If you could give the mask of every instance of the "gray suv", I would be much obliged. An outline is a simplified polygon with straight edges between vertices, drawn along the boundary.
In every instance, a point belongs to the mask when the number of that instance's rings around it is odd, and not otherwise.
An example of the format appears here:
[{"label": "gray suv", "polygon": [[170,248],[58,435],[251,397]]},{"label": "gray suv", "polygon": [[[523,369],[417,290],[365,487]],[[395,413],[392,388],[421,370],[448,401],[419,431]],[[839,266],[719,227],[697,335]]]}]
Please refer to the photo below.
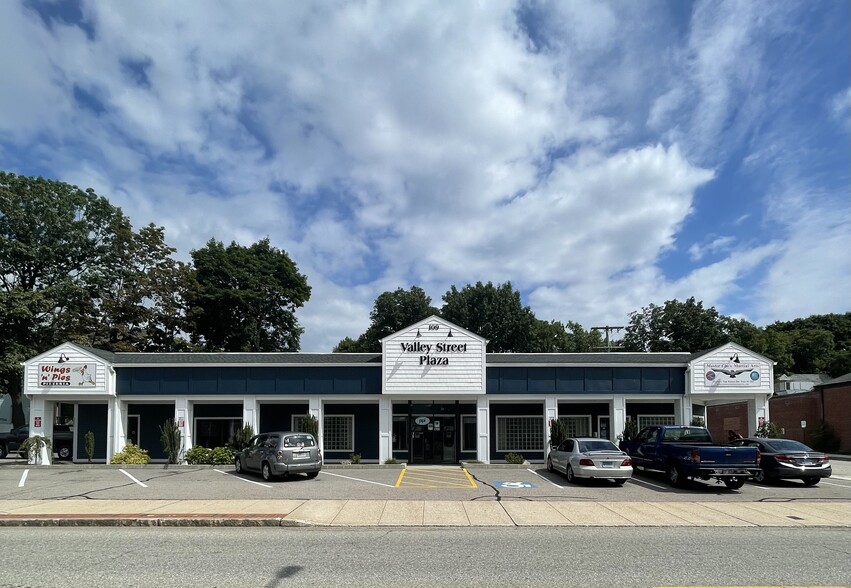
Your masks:
[{"label": "gray suv", "polygon": [[321,469],[322,463],[321,451],[314,436],[308,433],[294,432],[270,432],[253,436],[248,446],[235,456],[235,469],[237,473],[252,471],[260,472],[264,480],[268,481],[275,477],[286,476],[290,473],[306,473],[308,478],[315,478]]}]

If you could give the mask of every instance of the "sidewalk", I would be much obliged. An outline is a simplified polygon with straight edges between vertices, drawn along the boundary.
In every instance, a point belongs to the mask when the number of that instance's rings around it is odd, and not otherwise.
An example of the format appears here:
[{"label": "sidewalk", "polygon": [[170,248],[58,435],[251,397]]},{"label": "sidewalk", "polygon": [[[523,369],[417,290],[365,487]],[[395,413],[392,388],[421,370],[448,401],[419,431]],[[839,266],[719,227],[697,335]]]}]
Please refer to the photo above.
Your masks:
[{"label": "sidewalk", "polygon": [[851,527],[851,501],[821,502],[766,502],[744,503],[694,502],[617,502],[492,500],[482,501],[316,500],[0,500],[0,526],[251,526],[391,527],[396,526],[457,527],[562,526],[600,527],[650,526],[663,527],[695,526],[716,527]]}]

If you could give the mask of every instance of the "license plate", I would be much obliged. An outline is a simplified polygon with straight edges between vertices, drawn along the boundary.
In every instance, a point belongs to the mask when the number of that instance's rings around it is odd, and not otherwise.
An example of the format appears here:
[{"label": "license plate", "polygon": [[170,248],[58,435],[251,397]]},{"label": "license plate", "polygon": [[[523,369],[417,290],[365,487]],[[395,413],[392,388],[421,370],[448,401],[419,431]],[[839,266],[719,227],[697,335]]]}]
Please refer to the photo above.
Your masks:
[{"label": "license plate", "polygon": [[309,452],[293,452],[293,459],[305,459],[309,458]]},{"label": "license plate", "polygon": [[610,461],[603,461],[602,464],[602,468],[613,468],[614,466],[614,462]]}]

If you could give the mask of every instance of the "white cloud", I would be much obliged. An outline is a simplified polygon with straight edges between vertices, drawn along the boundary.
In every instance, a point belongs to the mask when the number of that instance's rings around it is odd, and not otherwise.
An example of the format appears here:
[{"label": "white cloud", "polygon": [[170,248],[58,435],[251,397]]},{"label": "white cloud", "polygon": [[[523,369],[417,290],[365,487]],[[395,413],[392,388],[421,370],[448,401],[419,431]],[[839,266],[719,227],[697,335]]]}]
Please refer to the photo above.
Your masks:
[{"label": "white cloud", "polygon": [[833,119],[839,123],[847,130],[851,131],[851,86],[848,89],[839,93],[832,97],[829,105],[830,113]]}]

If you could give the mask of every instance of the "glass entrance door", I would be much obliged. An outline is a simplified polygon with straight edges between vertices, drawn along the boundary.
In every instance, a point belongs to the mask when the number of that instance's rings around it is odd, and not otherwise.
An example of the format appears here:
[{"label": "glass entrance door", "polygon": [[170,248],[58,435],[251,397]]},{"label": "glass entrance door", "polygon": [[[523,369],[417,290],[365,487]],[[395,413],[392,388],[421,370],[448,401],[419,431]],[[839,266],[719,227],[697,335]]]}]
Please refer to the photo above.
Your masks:
[{"label": "glass entrance door", "polygon": [[416,415],[412,417],[411,429],[412,433],[412,453],[413,463],[429,463],[433,464],[450,463],[456,463],[457,459],[456,450],[457,437],[456,432],[456,421],[455,416]]}]

